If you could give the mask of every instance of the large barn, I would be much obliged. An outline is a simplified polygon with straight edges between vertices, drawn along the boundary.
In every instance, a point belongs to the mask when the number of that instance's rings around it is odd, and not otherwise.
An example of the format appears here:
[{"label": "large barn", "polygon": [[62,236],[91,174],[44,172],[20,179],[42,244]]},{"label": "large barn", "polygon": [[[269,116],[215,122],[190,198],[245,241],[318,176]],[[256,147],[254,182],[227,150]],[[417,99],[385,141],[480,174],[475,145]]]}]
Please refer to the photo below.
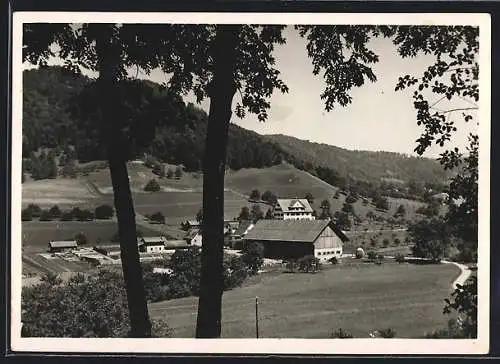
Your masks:
[{"label": "large barn", "polygon": [[257,222],[255,226],[244,238],[244,244],[257,243],[262,243],[264,247],[264,257],[272,259],[296,259],[308,255],[314,255],[322,261],[326,261],[334,257],[338,258],[342,256],[343,244],[349,240],[345,234],[330,220],[269,220],[265,219]]}]

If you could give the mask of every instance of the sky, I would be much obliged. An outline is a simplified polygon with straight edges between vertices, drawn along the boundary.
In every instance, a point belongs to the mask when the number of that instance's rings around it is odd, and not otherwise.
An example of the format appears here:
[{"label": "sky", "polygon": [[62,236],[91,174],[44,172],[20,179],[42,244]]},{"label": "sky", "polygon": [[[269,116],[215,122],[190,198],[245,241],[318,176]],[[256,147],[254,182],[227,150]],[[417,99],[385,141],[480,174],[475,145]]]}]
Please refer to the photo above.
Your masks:
[{"label": "sky", "polygon": [[[306,52],[306,43],[291,26],[284,31],[287,41],[284,45],[275,48],[276,66],[281,72],[281,77],[290,89],[286,95],[276,91],[271,98],[271,107],[268,120],[260,123],[255,115],[248,115],[242,120],[233,115],[232,122],[244,128],[256,131],[261,134],[283,134],[314,142],[332,145],[352,150],[387,151],[414,155],[415,141],[420,135],[423,129],[416,124],[416,113],[413,107],[412,91],[407,90],[395,92],[394,88],[399,77],[408,74],[421,74],[433,61],[433,56],[420,56],[416,58],[404,59],[397,54],[395,46],[388,39],[376,39],[371,41],[369,45],[379,56],[379,62],[371,66],[378,80],[372,84],[369,80],[360,88],[355,88],[350,93],[354,101],[346,107],[339,106],[327,113],[320,95],[326,86],[323,79],[312,74],[312,63]],[[472,131],[477,133],[477,125],[470,123],[465,125],[459,114],[451,117],[457,122],[458,130],[448,146],[463,148],[467,145],[467,135]],[[139,72],[138,78],[145,78],[161,83],[169,79],[161,71],[155,70],[148,76]],[[444,149],[433,145],[423,156],[432,158],[437,157]],[[187,95],[184,101],[196,103],[193,95]],[[200,106],[208,112],[209,100],[205,100]],[[62,64],[60,59],[54,58],[48,64]],[[236,93],[233,103],[240,100]],[[96,74],[87,73],[90,77]],[[431,101],[438,98],[434,96]]]}]

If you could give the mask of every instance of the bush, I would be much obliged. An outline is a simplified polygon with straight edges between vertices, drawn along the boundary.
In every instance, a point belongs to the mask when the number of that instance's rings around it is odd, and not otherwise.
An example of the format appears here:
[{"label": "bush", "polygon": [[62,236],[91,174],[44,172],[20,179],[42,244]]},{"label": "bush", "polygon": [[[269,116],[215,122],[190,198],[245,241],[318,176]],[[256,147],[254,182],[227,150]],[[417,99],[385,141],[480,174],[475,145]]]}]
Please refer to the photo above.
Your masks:
[{"label": "bush", "polygon": [[341,328],[336,331],[331,333],[330,337],[333,338],[338,338],[342,339],[349,338],[353,338],[354,336],[350,333]]},{"label": "bush", "polygon": [[397,246],[399,246],[401,244],[401,240],[399,238],[395,238],[394,240],[394,244]]},{"label": "bush", "polygon": [[403,254],[399,253],[395,255],[395,261],[399,263],[404,263],[406,261],[406,257]]},{"label": "bush", "polygon": [[86,245],[88,242],[88,240],[86,236],[82,233],[77,233],[74,238],[76,241],[78,245]]},{"label": "bush", "polygon": [[180,179],[182,177],[183,173],[182,168],[179,166],[177,166],[175,172],[175,177],[176,179]]},{"label": "bush", "polygon": [[114,215],[114,211],[113,207],[107,204],[103,204],[95,208],[94,213],[94,215],[96,219],[109,219],[113,217]]},{"label": "bush", "polygon": [[303,257],[298,260],[299,271],[306,272],[306,273],[319,271],[320,267],[319,259],[312,255],[308,255]]},{"label": "bush", "polygon": [[256,274],[261,267],[263,263],[264,246],[259,243],[246,244],[243,250],[243,253],[241,257],[243,262],[248,268],[251,274]]},{"label": "bush", "polygon": [[33,218],[32,214],[32,210],[28,208],[26,208],[22,210],[21,215],[21,220],[24,221],[31,221]]},{"label": "bush", "polygon": [[39,220],[40,221],[52,221],[53,219],[49,211],[50,210],[43,210],[40,215]]},{"label": "bush", "polygon": [[75,219],[79,221],[92,221],[94,218],[94,214],[93,212],[86,209],[81,209],[77,207],[76,207],[72,209],[71,213],[73,217],[73,219]]},{"label": "bush", "polygon": [[368,251],[367,254],[367,258],[371,260],[375,260],[377,257],[377,255],[375,251]]},{"label": "bush", "polygon": [[157,179],[153,179],[149,181],[144,188],[145,191],[150,192],[157,192],[161,190],[161,188],[159,184],[156,180]]},{"label": "bush", "polygon": [[392,338],[396,337],[396,333],[393,329],[389,328],[388,329],[378,330],[378,333],[380,337],[385,338]]},{"label": "bush", "polygon": [[256,201],[260,200],[261,196],[260,195],[260,191],[257,189],[253,189],[255,190],[252,190],[249,198]]},{"label": "bush", "polygon": [[33,218],[39,218],[42,212],[42,210],[39,205],[33,204],[29,204],[27,208],[28,209],[31,211],[31,214]]},{"label": "bush", "polygon": [[389,239],[385,238],[387,239],[383,239],[383,247],[385,247],[385,248],[389,246]]},{"label": "bush", "polygon": [[354,195],[351,194],[347,196],[345,200],[345,203],[350,204],[356,203],[357,199]]},{"label": "bush", "polygon": [[174,174],[173,170],[170,168],[169,167],[166,173],[166,177],[169,179],[173,178]]},{"label": "bush", "polygon": [[[21,336],[26,337],[72,337],[76,338],[89,337],[109,338],[114,337],[120,337],[125,338],[129,336],[129,315],[126,292],[121,274],[103,271],[88,277],[80,275],[71,278],[68,282],[64,283],[60,280],[44,280],[41,284],[31,287],[24,287],[22,291],[22,314],[21,319],[23,323]],[[164,322],[152,321],[153,335],[164,337],[170,335],[170,330]],[[106,297],[105,301],[101,297]]]},{"label": "bush", "polygon": [[339,262],[339,260],[335,257],[333,257],[328,260],[331,264],[338,264]]},{"label": "bush", "polygon": [[150,216],[149,215],[149,219],[153,222],[159,223],[161,224],[165,224],[165,216],[160,212],[156,212]]},{"label": "bush", "polygon": [[56,205],[54,205],[54,206],[50,208],[49,213],[53,218],[60,218],[62,213],[62,212],[58,206]]},{"label": "bush", "polygon": [[224,256],[224,289],[227,290],[237,287],[241,286],[248,276],[248,271],[246,266],[241,257],[235,256]]},{"label": "bush", "polygon": [[73,216],[72,212],[68,211],[61,213],[60,221],[71,221],[73,220]]}]

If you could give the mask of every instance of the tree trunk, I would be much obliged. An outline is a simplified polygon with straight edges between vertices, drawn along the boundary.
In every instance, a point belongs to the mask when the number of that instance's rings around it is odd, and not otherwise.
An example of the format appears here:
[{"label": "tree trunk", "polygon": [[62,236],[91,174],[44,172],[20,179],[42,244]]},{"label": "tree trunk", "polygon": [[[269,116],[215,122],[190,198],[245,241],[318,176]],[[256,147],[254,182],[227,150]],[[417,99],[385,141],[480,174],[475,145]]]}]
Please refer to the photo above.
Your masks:
[{"label": "tree trunk", "polygon": [[103,139],[106,143],[117,219],[123,272],[127,295],[131,329],[130,336],[138,338],[151,336],[151,326],[149,318],[146,298],[139,256],[134,209],[127,169],[126,142],[125,136],[114,118],[114,108],[119,107],[119,100],[115,99],[117,82],[119,75],[119,66],[121,61],[119,48],[112,42],[113,32],[113,25],[99,25],[96,43],[96,49],[99,65],[98,91],[103,102],[101,106],[103,129]]},{"label": "tree trunk", "polygon": [[197,338],[219,338],[221,333],[221,308],[223,289],[223,249],[224,191],[224,178],[229,124],[232,112],[232,100],[236,90],[233,81],[236,56],[235,50],[237,43],[238,27],[233,25],[219,25],[215,40],[215,70],[210,92],[210,106],[203,167],[203,184],[202,261],[196,335]]}]

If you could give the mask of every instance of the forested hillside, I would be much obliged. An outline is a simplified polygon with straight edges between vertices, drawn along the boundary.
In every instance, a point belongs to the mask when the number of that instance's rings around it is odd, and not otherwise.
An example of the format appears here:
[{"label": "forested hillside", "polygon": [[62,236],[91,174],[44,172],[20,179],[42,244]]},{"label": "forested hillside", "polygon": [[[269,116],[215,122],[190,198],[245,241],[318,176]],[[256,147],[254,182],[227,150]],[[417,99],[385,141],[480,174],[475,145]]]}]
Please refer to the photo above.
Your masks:
[{"label": "forested hillside", "polygon": [[[422,196],[426,186],[436,190],[446,181],[446,174],[436,161],[423,158],[411,158],[397,153],[352,151],[328,145],[314,143],[283,135],[264,136],[232,124],[229,131],[228,166],[232,169],[268,167],[286,161],[321,178],[331,184],[369,196],[381,192],[399,197]],[[105,151],[99,139],[99,114],[83,110],[81,94],[86,95],[92,80],[65,72],[61,67],[50,67],[45,69],[24,71],[23,126],[23,153],[25,157],[32,155],[42,147],[55,149],[55,153],[66,150],[71,146],[75,148],[74,157],[82,162],[106,159]],[[173,164],[182,164],[187,171],[200,170],[202,166],[207,120],[206,112],[192,104],[185,104],[180,97],[171,94],[159,85],[148,81],[136,81],[122,86],[123,110],[117,110],[116,117],[124,119],[123,125],[130,130],[129,158],[133,159],[149,153],[161,161]],[[88,105],[92,105],[91,99],[83,99]]]},{"label": "forested hillside", "polygon": [[366,151],[353,151],[330,145],[311,142],[280,134],[265,136],[270,140],[279,144],[282,149],[307,165],[312,164],[331,168],[335,170],[342,176],[350,175],[353,179],[373,182],[384,181],[397,183],[399,179],[405,182],[412,180],[421,180],[432,183],[441,183],[446,178],[446,174],[442,166],[436,161],[420,157],[410,157],[403,154],[382,151],[378,152]]}]

